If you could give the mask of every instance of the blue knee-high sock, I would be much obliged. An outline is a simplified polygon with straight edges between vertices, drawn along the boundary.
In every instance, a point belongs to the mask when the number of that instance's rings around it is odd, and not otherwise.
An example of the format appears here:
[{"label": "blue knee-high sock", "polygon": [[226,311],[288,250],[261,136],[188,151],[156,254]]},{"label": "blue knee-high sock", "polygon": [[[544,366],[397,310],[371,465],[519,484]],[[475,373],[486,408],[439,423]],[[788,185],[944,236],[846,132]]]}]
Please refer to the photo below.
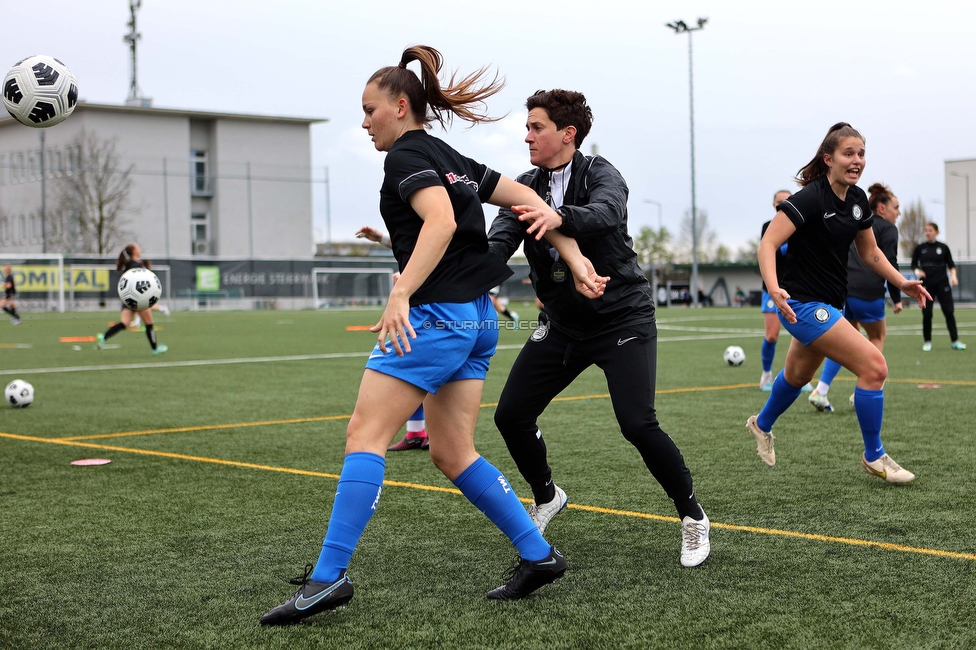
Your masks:
[{"label": "blue knee-high sock", "polygon": [[832,382],[840,370],[842,366],[829,358],[825,360],[822,372],[819,381],[829,386]]},{"label": "blue knee-high sock", "polygon": [[407,421],[419,421],[425,419],[423,403],[417,409],[413,415]]},{"label": "blue knee-high sock", "polygon": [[346,568],[362,534],[379,501],[385,469],[385,458],[369,452],[355,452],[346,455],[338,483],[336,495],[325,539],[311,579],[320,582],[331,582],[337,579],[341,571]]},{"label": "blue knee-high sock", "polygon": [[523,559],[534,561],[546,558],[550,552],[550,547],[531,520],[522,504],[501,472],[483,457],[479,457],[454,480],[454,485],[510,539]]},{"label": "blue knee-high sock", "polygon": [[770,341],[763,339],[761,354],[762,367],[764,372],[770,372],[771,370],[776,348],[776,341]]},{"label": "blue knee-high sock", "polygon": [[757,424],[761,430],[769,432],[777,419],[796,399],[800,393],[803,386],[793,386],[785,380],[785,372],[781,370],[774,381],[772,389],[765,405],[757,418]]},{"label": "blue knee-high sock", "polygon": [[857,417],[860,426],[865,449],[865,459],[870,462],[876,460],[886,453],[881,440],[881,432],[883,419],[884,401],[883,390],[869,390],[856,387],[854,393],[854,404]]}]

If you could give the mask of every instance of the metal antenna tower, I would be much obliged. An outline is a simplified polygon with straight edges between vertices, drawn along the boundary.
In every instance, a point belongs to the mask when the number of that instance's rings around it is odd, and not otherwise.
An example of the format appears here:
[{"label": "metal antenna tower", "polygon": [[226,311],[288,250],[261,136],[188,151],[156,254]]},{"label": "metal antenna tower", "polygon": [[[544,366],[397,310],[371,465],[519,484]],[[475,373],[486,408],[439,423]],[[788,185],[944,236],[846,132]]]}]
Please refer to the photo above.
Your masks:
[{"label": "metal antenna tower", "polygon": [[129,93],[126,101],[126,105],[134,106],[149,107],[152,99],[143,97],[137,81],[137,41],[141,39],[141,35],[137,30],[137,22],[136,13],[141,7],[141,0],[129,0],[130,16],[130,21],[126,24],[131,30],[123,37],[123,41],[129,45],[131,56],[131,73]]}]

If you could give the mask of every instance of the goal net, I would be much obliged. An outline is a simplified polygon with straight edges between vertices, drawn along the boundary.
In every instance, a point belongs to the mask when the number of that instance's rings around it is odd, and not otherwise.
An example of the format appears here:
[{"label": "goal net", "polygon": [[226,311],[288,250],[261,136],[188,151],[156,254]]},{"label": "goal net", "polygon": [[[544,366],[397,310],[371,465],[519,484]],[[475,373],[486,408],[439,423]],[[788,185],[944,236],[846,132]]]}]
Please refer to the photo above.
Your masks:
[{"label": "goal net", "polygon": [[315,309],[336,307],[375,306],[385,304],[393,285],[393,271],[386,268],[312,268],[312,276],[313,300]]},{"label": "goal net", "polygon": [[65,266],[62,254],[35,254],[22,255],[0,254],[0,274],[5,285],[7,278],[6,268],[9,267],[16,291],[16,302],[20,311],[65,311]]}]

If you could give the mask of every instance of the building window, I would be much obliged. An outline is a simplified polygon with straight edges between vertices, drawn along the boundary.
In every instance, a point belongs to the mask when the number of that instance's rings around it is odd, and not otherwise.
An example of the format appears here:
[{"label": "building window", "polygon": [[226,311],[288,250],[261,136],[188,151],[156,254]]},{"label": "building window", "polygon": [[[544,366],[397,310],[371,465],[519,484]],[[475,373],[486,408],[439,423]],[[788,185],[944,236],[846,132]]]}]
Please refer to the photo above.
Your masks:
[{"label": "building window", "polygon": [[190,162],[191,168],[191,194],[194,196],[212,196],[213,192],[208,167],[208,161],[206,152],[201,150],[191,151],[191,158]]}]

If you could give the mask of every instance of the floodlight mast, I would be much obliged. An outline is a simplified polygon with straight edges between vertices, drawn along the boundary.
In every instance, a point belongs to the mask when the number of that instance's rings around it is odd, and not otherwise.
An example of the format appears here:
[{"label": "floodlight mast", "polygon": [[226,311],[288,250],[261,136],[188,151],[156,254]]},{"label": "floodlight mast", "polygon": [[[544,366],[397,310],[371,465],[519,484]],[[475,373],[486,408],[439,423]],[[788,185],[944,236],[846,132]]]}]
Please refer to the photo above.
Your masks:
[{"label": "floodlight mast", "polygon": [[690,292],[692,296],[693,306],[699,307],[698,292],[698,242],[696,196],[695,169],[694,122],[692,32],[702,30],[708,19],[704,18],[697,18],[697,27],[689,27],[683,20],[665,24],[677,34],[688,33],[689,80],[690,132],[691,166],[691,219],[692,241],[692,270]]},{"label": "floodlight mast", "polygon": [[138,85],[137,78],[137,41],[141,39],[141,35],[137,30],[137,21],[136,14],[137,10],[141,8],[141,0],[129,0],[130,16],[130,21],[126,24],[131,30],[123,37],[123,41],[129,45],[131,56],[131,73],[129,94],[126,101],[127,104],[137,103],[141,103],[141,91]]}]

